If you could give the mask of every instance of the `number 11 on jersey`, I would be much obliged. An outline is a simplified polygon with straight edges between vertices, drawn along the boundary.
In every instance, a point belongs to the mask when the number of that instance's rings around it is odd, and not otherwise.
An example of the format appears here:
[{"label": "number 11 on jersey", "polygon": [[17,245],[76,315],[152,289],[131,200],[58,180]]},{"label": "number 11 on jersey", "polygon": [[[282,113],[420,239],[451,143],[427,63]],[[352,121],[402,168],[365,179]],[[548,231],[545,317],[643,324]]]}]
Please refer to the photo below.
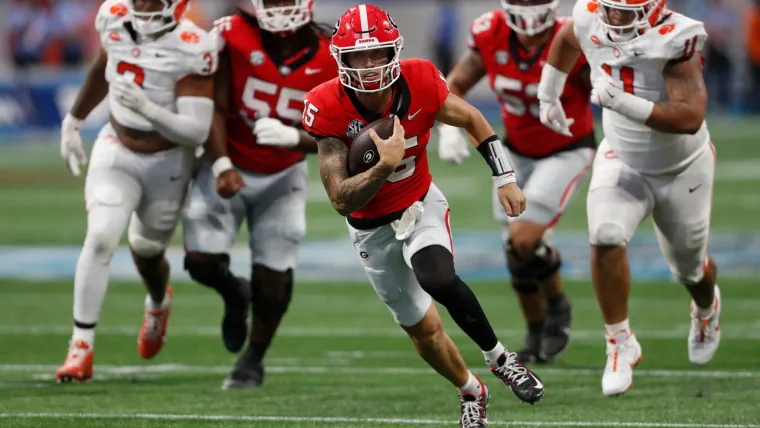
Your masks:
[{"label": "number 11 on jersey", "polygon": [[[628,66],[624,66],[618,69],[619,78],[617,78],[623,82],[623,88],[625,92],[630,94],[634,94],[634,69]],[[602,69],[610,76],[614,78],[613,71],[612,67],[608,64],[602,64]]]}]

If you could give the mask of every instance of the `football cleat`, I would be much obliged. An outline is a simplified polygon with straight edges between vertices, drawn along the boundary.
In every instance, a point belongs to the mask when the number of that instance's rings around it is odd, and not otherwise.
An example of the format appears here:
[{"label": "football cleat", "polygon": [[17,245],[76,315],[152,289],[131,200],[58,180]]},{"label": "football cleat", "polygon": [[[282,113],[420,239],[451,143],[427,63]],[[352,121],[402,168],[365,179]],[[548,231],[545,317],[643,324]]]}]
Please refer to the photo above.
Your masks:
[{"label": "football cleat", "polygon": [[539,359],[545,361],[551,361],[563,353],[569,345],[571,331],[570,327],[571,323],[571,314],[572,310],[570,302],[564,294],[560,303],[554,308],[549,309],[547,315],[547,319],[540,343]]},{"label": "football cleat", "polygon": [[460,428],[485,428],[488,426],[487,415],[487,409],[490,397],[487,387],[481,382],[483,390],[479,398],[474,395],[460,392],[459,394],[461,413],[460,424]]},{"label": "football cleat", "polygon": [[225,309],[221,327],[224,346],[229,352],[236,353],[240,352],[244,345],[248,334],[247,321],[251,297],[251,287],[249,281],[242,278],[238,278],[239,292],[231,296],[227,295],[223,295]]},{"label": "football cleat", "polygon": [[504,352],[497,360],[498,367],[491,367],[492,373],[511,389],[516,396],[522,401],[530,404],[534,404],[542,399],[544,392],[544,386],[540,379],[530,370],[521,364],[517,359],[517,353]]},{"label": "football cleat", "polygon": [[622,330],[612,335],[607,335],[607,358],[602,380],[602,390],[604,395],[609,396],[616,396],[624,393],[632,386],[633,370],[642,359],[642,350],[632,331]]},{"label": "football cleat", "polygon": [[165,341],[168,320],[170,312],[173,296],[173,291],[170,285],[167,285],[166,294],[160,309],[156,310],[152,310],[152,302],[150,296],[146,297],[143,323],[138,338],[138,349],[140,354],[143,359],[150,359],[159,353]]},{"label": "football cleat", "polygon": [[253,352],[250,344],[245,352],[238,358],[232,371],[223,382],[221,389],[226,390],[237,388],[258,388],[263,384],[264,376],[264,370],[262,362]]},{"label": "football cleat", "polygon": [[58,383],[83,382],[90,380],[93,374],[93,366],[94,354],[92,348],[85,342],[81,340],[76,340],[71,342],[66,359],[63,364],[56,372],[56,379]]},{"label": "football cleat", "polygon": [[528,331],[525,338],[525,342],[522,349],[517,352],[517,360],[526,364],[539,363],[544,361],[539,356],[541,346],[542,336],[542,332],[534,332]]},{"label": "football cleat", "polygon": [[705,364],[712,360],[719,346],[721,334],[720,329],[721,297],[717,284],[714,291],[715,295],[711,314],[701,319],[697,314],[697,305],[692,300],[691,307],[691,326],[688,341],[688,353],[690,362],[694,364]]}]

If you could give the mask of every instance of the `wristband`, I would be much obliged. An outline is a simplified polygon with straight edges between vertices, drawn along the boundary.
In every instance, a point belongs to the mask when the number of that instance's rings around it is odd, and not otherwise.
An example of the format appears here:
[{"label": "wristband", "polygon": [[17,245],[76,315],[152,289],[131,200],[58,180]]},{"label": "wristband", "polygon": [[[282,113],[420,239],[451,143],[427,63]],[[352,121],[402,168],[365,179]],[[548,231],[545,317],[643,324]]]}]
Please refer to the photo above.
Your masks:
[{"label": "wristband", "polygon": [[222,173],[228,170],[233,169],[233,165],[229,157],[225,156],[221,157],[214,162],[211,167],[214,177],[218,177]]},{"label": "wristband", "polygon": [[495,134],[482,142],[477,148],[478,151],[491,168],[494,181],[500,187],[507,184],[516,182],[515,174],[502,143]]}]

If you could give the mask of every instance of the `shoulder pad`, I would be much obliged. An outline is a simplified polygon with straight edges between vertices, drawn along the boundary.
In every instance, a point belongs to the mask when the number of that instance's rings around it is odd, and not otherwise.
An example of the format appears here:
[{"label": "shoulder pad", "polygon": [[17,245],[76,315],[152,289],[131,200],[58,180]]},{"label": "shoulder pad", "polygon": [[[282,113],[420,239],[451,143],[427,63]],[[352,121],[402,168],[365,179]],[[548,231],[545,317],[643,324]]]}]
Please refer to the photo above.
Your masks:
[{"label": "shoulder pad", "polygon": [[673,13],[670,17],[657,26],[647,31],[646,35],[651,41],[651,46],[647,49],[652,57],[671,60],[676,59],[687,59],[701,52],[707,38],[707,34],[703,23],[680,14]]},{"label": "shoulder pad", "polygon": [[503,10],[497,9],[485,13],[476,18],[471,25],[468,40],[468,48],[473,49],[480,50],[488,48],[492,41],[493,37],[494,31],[501,23],[506,22],[505,14]]},{"label": "shoulder pad", "polygon": [[124,20],[128,14],[128,9],[126,0],[106,0],[100,7],[95,19],[95,28],[97,32],[101,33],[112,23]]}]

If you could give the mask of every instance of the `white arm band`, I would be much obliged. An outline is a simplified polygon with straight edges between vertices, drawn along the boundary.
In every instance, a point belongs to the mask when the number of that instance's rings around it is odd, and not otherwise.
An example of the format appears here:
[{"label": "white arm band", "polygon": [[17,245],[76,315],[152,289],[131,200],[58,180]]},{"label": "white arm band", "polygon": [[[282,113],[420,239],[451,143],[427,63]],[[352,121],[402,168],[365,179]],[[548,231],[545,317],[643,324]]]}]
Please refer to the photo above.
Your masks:
[{"label": "white arm band", "polygon": [[547,63],[543,68],[540,83],[538,87],[538,91],[537,98],[541,101],[548,102],[552,102],[560,99],[562,93],[563,93],[568,74]]},{"label": "white arm band", "polygon": [[617,112],[629,118],[643,122],[647,121],[651,115],[654,109],[655,103],[649,100],[621,91],[622,93],[617,97],[619,98],[618,103]]},{"label": "white arm band", "polygon": [[214,111],[214,103],[212,99],[204,97],[191,97],[179,97],[176,102],[178,112],[174,113],[151,102],[144,107],[144,115],[161,135],[178,145],[196,147],[204,144],[209,135]]}]

